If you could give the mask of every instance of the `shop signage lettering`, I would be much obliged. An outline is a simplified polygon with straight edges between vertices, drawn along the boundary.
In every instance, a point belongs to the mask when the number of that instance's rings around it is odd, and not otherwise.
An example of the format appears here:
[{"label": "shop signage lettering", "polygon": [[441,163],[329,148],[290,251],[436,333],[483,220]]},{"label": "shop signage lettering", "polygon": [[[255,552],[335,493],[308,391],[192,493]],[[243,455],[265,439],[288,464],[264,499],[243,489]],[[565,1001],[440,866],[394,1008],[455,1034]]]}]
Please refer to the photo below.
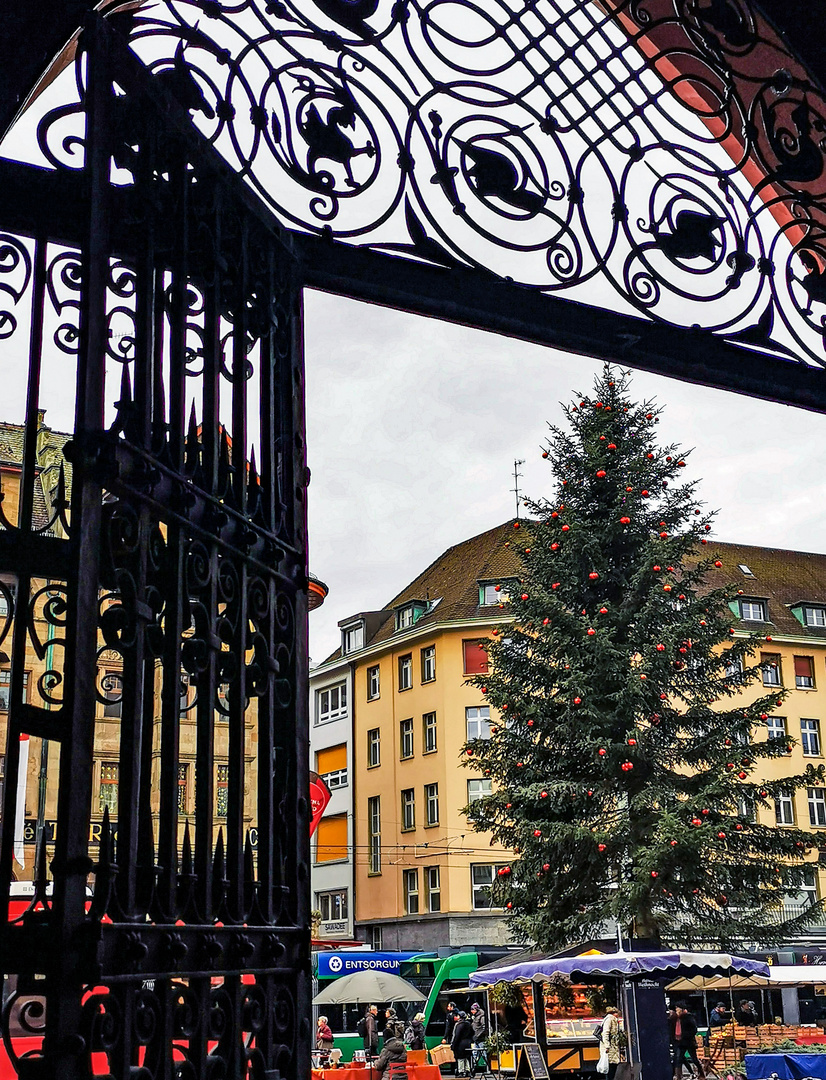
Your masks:
[{"label": "shop signage lettering", "polygon": [[378,952],[330,952],[318,953],[318,978],[332,978],[344,976],[363,970],[379,970],[399,974],[400,962],[416,954],[409,952],[382,953]]},{"label": "shop signage lettering", "polygon": [[[24,822],[23,840],[25,844],[35,845],[37,837],[37,821],[33,818],[27,818]],[[56,820],[47,818],[44,822],[44,827],[47,843],[54,843],[56,836]],[[99,843],[101,838],[102,822],[91,822],[89,828],[89,843]],[[257,849],[258,843],[258,829],[254,827],[249,830],[250,843],[253,850]],[[117,822],[112,822],[111,827],[117,840]]]}]

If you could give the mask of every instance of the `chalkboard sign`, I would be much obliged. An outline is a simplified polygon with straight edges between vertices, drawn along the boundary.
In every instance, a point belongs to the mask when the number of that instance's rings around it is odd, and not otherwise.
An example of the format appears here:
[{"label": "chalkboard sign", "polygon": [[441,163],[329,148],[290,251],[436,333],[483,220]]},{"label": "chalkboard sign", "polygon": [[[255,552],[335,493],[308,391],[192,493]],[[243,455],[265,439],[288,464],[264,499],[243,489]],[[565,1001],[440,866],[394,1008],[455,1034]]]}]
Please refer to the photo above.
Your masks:
[{"label": "chalkboard sign", "polygon": [[514,1049],[516,1053],[516,1080],[550,1080],[547,1062],[543,1049],[537,1043],[515,1044]]}]

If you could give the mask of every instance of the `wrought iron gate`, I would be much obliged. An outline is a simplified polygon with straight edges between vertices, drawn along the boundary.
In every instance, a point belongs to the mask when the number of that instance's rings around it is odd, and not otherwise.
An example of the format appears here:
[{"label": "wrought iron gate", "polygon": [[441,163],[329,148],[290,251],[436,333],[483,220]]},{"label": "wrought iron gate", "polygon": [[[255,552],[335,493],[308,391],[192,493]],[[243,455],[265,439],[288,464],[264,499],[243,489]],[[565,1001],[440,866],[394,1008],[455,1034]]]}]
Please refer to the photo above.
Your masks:
[{"label": "wrought iron gate", "polygon": [[[0,964],[18,979],[3,1008],[4,1045],[21,1077],[66,1078],[106,1073],[120,1079],[309,1076],[309,914],[306,702],[296,692],[307,672],[301,292],[289,251],[242,184],[192,127],[186,112],[198,87],[178,68],[167,79],[151,77],[110,26],[92,16],[80,40],[82,167],[48,174],[22,165],[15,174],[37,219],[2,236],[2,338],[28,336],[28,391],[17,506],[6,488],[0,533],[0,646],[10,659],[8,777],[16,777],[22,735],[44,740],[46,766],[61,775],[54,838],[39,824],[34,896],[22,916],[8,906],[20,820],[14,784],[6,785],[0,853]],[[77,367],[75,421],[68,439],[44,470],[40,409],[52,353]],[[104,775],[96,746],[103,740],[109,761]]]}]

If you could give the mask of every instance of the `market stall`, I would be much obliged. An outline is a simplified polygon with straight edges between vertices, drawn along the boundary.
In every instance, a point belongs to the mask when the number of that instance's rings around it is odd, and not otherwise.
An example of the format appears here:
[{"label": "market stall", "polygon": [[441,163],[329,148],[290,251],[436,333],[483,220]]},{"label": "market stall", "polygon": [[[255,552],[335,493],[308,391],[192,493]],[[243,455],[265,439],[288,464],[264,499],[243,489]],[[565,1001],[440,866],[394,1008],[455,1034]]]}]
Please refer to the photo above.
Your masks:
[{"label": "market stall", "polygon": [[[599,1047],[593,1031],[599,1015],[575,1016],[578,1007],[582,1009],[590,1005],[588,988],[615,979],[619,992],[619,1003],[628,1037],[628,1061],[640,1066],[642,1080],[659,1080],[670,1072],[664,988],[677,976],[728,974],[768,976],[769,967],[762,962],[727,953],[671,952],[622,952],[569,957],[534,955],[520,961],[486,966],[470,976],[470,988],[492,990],[495,999],[497,985],[504,983],[521,989],[525,1014],[524,1037],[539,1045],[547,1062],[555,1071],[588,1072],[595,1070]],[[555,1016],[548,1016],[548,988],[558,987],[550,994],[568,1014],[557,1027]],[[566,1002],[560,1002],[559,987],[566,986]]]}]

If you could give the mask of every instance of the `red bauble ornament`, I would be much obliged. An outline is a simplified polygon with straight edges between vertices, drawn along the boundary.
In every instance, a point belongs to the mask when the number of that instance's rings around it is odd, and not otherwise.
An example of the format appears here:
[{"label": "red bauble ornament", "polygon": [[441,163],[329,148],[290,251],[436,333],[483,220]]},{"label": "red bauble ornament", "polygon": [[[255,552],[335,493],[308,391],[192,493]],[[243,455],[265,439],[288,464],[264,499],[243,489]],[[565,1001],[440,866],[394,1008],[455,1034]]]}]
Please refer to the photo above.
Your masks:
[{"label": "red bauble ornament", "polygon": [[661,652],[665,650],[665,645],[659,642],[656,646],[656,650]]},{"label": "red bauble ornament", "polygon": [[543,865],[543,870],[547,872],[550,868],[550,864],[546,863],[544,864]]},{"label": "red bauble ornament", "polygon": [[595,571],[591,571],[593,572],[590,572],[589,577],[591,580],[595,580],[599,578],[599,573]]},{"label": "red bauble ornament", "polygon": [[601,843],[602,844],[598,844],[598,849],[601,853],[602,852],[606,850],[606,845]]},{"label": "red bauble ornament", "polygon": [[660,700],[667,700],[667,696],[665,693],[661,693],[660,696]]},{"label": "red bauble ornament", "polygon": [[647,413],[646,416],[647,419],[653,419],[654,415],[653,413]]},{"label": "red bauble ornament", "polygon": [[600,748],[598,751],[599,756],[605,756],[607,752],[604,748]]},{"label": "red bauble ornament", "polygon": [[588,790],[587,793],[588,797],[593,796],[593,790]]},{"label": "red bauble ornament", "polygon": [[523,762],[519,761],[517,763],[517,767],[520,768],[524,767],[523,766]]},{"label": "red bauble ornament", "polygon": [[671,843],[671,846],[677,846],[678,842],[677,840],[673,840],[669,843]]},{"label": "red bauble ornament", "polygon": [[664,539],[668,537],[668,533],[666,532],[662,532],[659,534],[660,538]]},{"label": "red bauble ornament", "polygon": [[527,593],[523,593],[522,595],[521,593],[521,599],[524,601],[528,600],[528,595]]},{"label": "red bauble ornament", "polygon": [[632,762],[625,762],[623,765],[623,769],[625,769],[625,771],[632,771],[634,767]]},{"label": "red bauble ornament", "polygon": [[641,492],[642,497],[648,497],[649,493],[649,491],[645,489],[644,488]]},{"label": "red bauble ornament", "polygon": [[570,527],[567,524],[562,526],[561,531],[565,532],[569,531]]},{"label": "red bauble ornament", "polygon": [[534,721],[532,720],[528,720],[527,722],[527,726],[529,727],[533,727],[534,725]]},{"label": "red bauble ornament", "polygon": [[663,586],[663,591],[669,592],[672,591],[672,586],[669,584],[667,584]]},{"label": "red bauble ornament", "polygon": [[651,877],[653,878],[657,878],[658,876],[658,872],[653,870],[651,872]]},{"label": "red bauble ornament", "polygon": [[607,448],[610,450],[614,450],[617,448],[615,443],[609,443]]},{"label": "red bauble ornament", "polygon": [[548,617],[545,617],[543,620],[543,625],[548,625],[550,621]]},{"label": "red bauble ornament", "polygon": [[576,696],[573,700],[575,705],[579,705],[581,702],[581,698]]},{"label": "red bauble ornament", "polygon": [[625,525],[630,524],[630,520],[631,521],[630,517],[622,517],[620,520],[621,523]]},{"label": "red bauble ornament", "polygon": [[602,434],[599,438],[599,441],[605,441],[606,437],[603,435]]},{"label": "red bauble ornament", "polygon": [[534,830],[533,836],[538,838],[542,835],[540,830]]},{"label": "red bauble ornament", "polygon": [[608,610],[606,607],[603,607],[599,609],[599,613],[602,614],[607,614]]},{"label": "red bauble ornament", "polygon": [[705,808],[700,812],[704,815],[708,815],[710,812],[710,810],[706,808]]},{"label": "red bauble ornament", "polygon": [[597,633],[596,632],[593,628],[589,628],[586,633],[587,633],[587,636],[593,636]]},{"label": "red bauble ornament", "polygon": [[510,910],[514,907],[511,901],[508,901],[506,904],[506,909]]},{"label": "red bauble ornament", "polygon": [[770,635],[766,635],[765,639],[767,642],[771,642],[772,640],[772,636]]},{"label": "red bauble ornament", "polygon": [[726,768],[729,769],[733,769],[735,764],[731,762],[727,762],[729,763],[726,763]]},{"label": "red bauble ornament", "polygon": [[638,741],[634,738],[629,738],[626,743],[630,746],[636,746]]},{"label": "red bauble ornament", "polygon": [[641,674],[640,676],[640,680],[642,681],[646,681],[647,679],[647,675],[645,674]]},{"label": "red bauble ornament", "polygon": [[631,492],[633,491],[633,488],[629,486],[626,487],[626,492],[630,493]]},{"label": "red bauble ornament", "polygon": [[734,828],[738,831],[742,831],[743,829],[743,825],[739,823]]},{"label": "red bauble ornament", "polygon": [[725,831],[721,831],[717,834],[719,839],[725,839],[726,835]]},{"label": "red bauble ornament", "polygon": [[671,456],[667,456],[666,459],[667,462],[672,462],[673,458]]},{"label": "red bauble ornament", "polygon": [[470,748],[467,748],[466,753],[468,756],[472,756],[473,752],[474,751]]},{"label": "red bauble ornament", "polygon": [[699,624],[701,626],[705,627],[707,624],[708,623],[704,620],[701,620]]},{"label": "red bauble ornament", "polygon": [[700,818],[693,818],[692,821],[692,825],[697,826],[703,825],[702,824],[702,822]]},{"label": "red bauble ornament", "polygon": [[646,456],[648,460],[653,460],[654,456],[652,453],[648,453]]},{"label": "red bauble ornament", "polygon": [[654,565],[652,569],[653,569],[654,572],[659,572],[661,569],[662,568],[658,565]]},{"label": "red bauble ornament", "polygon": [[747,773],[743,771],[742,771],[738,773],[738,775],[739,779],[744,780],[747,778]]},{"label": "red bauble ornament", "polygon": [[707,544],[708,542],[705,538],[701,538],[701,541],[699,541],[703,544]]},{"label": "red bauble ornament", "polygon": [[603,478],[607,475],[606,474],[605,470],[598,470],[596,473],[597,478]]},{"label": "red bauble ornament", "polygon": [[551,517],[553,519],[558,517],[559,515],[557,511],[553,511],[555,512],[552,512]]},{"label": "red bauble ornament", "polygon": [[556,589],[559,588],[561,583],[559,582],[557,582],[552,584],[552,589]]},{"label": "red bauble ornament", "polygon": [[549,455],[548,452],[543,452],[542,454],[542,458],[547,459]]},{"label": "red bauble ornament", "polygon": [[683,460],[679,460],[677,463],[678,467],[685,467],[687,463]]},{"label": "red bauble ornament", "polygon": [[542,790],[540,798],[546,798],[549,796],[548,795],[547,791],[543,791]]},{"label": "red bauble ornament", "polygon": [[514,522],[513,527],[514,529],[518,529],[520,527],[520,523],[518,522]]}]

